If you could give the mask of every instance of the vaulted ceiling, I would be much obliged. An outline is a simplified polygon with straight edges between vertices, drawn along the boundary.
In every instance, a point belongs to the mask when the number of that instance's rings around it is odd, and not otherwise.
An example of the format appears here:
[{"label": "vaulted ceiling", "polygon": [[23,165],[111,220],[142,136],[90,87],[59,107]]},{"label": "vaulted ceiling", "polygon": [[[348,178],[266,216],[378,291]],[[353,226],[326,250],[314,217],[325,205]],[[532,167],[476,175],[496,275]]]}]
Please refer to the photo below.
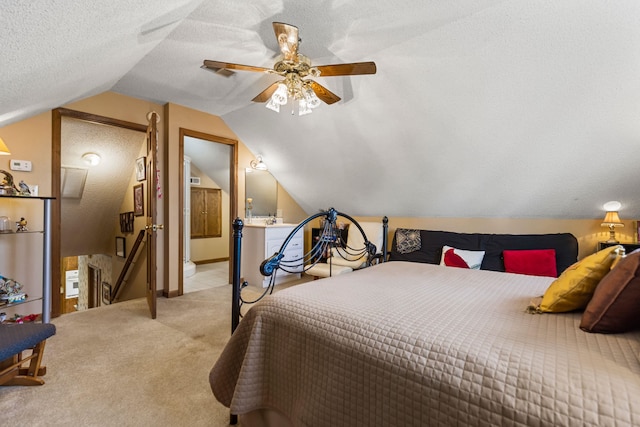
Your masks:
[{"label": "vaulted ceiling", "polygon": [[[640,140],[640,4],[637,0],[440,1],[430,0],[342,0],[305,2],[293,0],[121,0],[78,2],[4,0],[0,6],[1,45],[0,126],[108,90],[160,103],[171,102],[219,115],[254,153],[261,154],[280,183],[309,214],[329,205],[354,215],[500,217],[601,218],[603,203],[615,199],[623,203],[621,217],[640,218],[640,199],[636,185]],[[316,80],[343,99],[336,104],[319,106],[311,115],[299,117],[285,111],[277,114],[250,100],[275,80],[278,76],[240,71],[228,77],[200,69],[204,58],[271,68],[279,51],[272,28],[273,20],[299,26],[302,41],[299,49],[317,65],[375,60],[376,75],[320,78]]]}]

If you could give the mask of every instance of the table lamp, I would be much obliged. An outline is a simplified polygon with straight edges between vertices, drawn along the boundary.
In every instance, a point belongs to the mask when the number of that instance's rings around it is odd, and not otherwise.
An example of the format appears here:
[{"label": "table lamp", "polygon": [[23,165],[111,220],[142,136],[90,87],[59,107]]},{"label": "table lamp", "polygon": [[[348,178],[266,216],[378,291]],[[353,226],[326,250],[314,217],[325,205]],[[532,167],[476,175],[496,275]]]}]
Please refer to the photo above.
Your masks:
[{"label": "table lamp", "polygon": [[619,243],[615,238],[615,227],[623,227],[624,225],[619,218],[618,211],[621,207],[621,203],[617,201],[611,201],[604,204],[603,208],[605,209],[606,213],[605,217],[601,225],[604,227],[609,227],[610,235],[609,240],[605,243]]}]

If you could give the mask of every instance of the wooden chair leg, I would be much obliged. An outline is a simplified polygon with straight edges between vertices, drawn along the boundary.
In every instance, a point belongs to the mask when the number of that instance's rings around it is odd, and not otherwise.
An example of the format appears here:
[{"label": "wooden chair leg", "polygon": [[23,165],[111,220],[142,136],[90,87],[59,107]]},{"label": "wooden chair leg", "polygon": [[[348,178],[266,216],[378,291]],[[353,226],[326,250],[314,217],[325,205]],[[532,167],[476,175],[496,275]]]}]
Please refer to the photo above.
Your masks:
[{"label": "wooden chair leg", "polygon": [[[34,347],[33,347],[31,355],[23,359],[21,354],[14,356],[14,362],[11,370],[0,376],[0,384],[5,385],[40,385],[44,384],[44,380],[38,377],[46,373],[46,367],[41,367],[40,365],[42,361],[43,353],[46,341],[43,340]],[[27,368],[23,368],[20,366],[28,361],[30,366]]]}]

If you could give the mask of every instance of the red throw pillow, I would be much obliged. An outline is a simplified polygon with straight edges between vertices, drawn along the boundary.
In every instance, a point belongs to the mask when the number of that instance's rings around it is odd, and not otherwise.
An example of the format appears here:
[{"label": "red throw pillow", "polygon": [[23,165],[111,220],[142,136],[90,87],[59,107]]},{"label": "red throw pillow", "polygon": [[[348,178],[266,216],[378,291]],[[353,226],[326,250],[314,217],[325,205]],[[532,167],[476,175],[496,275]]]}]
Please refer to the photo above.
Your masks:
[{"label": "red throw pillow", "polygon": [[469,266],[462,257],[455,253],[453,247],[445,252],[444,257],[444,262],[446,266],[453,267],[464,268],[469,269]]},{"label": "red throw pillow", "polygon": [[503,255],[504,263],[506,272],[529,275],[538,276],[557,277],[556,258],[556,254],[554,249],[535,249],[533,250],[504,250]]}]

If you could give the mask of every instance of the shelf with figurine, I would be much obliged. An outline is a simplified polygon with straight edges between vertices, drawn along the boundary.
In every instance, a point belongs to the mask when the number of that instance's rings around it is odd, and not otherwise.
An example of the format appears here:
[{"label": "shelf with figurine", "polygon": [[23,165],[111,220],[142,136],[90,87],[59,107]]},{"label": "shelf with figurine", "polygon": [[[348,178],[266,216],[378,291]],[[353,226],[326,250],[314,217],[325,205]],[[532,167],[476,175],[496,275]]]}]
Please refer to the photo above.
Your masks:
[{"label": "shelf with figurine", "polygon": [[11,225],[11,221],[9,217],[5,216],[0,216],[0,235],[13,234],[39,233],[43,233],[43,231],[41,230],[32,231],[28,229],[28,221],[23,217],[20,218],[20,220],[15,222],[15,232]]},{"label": "shelf with figurine", "polygon": [[37,301],[42,299],[41,297],[35,298],[30,298],[23,288],[22,284],[13,279],[0,275],[0,308],[5,308],[14,306],[28,302]]},{"label": "shelf with figurine", "polygon": [[[28,289],[10,292],[0,290],[0,310],[22,304],[28,304],[22,307],[31,307],[28,303],[40,301],[42,306],[41,316],[43,323],[49,323],[51,318],[51,296],[52,278],[50,273],[52,269],[52,238],[50,230],[51,225],[52,203],[55,197],[43,197],[38,195],[38,189],[35,185],[30,188],[23,180],[16,185],[13,176],[5,170],[0,170],[0,199],[7,210],[14,213],[15,217],[13,221],[6,216],[0,218],[0,234],[3,246],[3,250],[12,251],[8,246],[16,245],[18,248],[28,244],[30,249],[35,242],[30,239],[16,238],[7,238],[6,235],[27,235],[40,234],[42,238],[42,288],[41,292],[31,283],[33,279],[29,278]],[[17,213],[24,208],[26,213],[26,200],[39,200],[43,203],[42,207],[43,219],[42,224],[35,227],[42,230],[31,231],[28,226],[27,215],[23,216]],[[32,213],[32,206],[27,210]]]},{"label": "shelf with figurine", "polygon": [[31,198],[44,200],[45,199],[52,199],[52,197],[44,197],[38,196],[37,187],[31,188],[22,180],[16,185],[12,174],[4,170],[0,170],[0,173],[4,175],[4,177],[0,182],[0,197],[17,198]]}]

